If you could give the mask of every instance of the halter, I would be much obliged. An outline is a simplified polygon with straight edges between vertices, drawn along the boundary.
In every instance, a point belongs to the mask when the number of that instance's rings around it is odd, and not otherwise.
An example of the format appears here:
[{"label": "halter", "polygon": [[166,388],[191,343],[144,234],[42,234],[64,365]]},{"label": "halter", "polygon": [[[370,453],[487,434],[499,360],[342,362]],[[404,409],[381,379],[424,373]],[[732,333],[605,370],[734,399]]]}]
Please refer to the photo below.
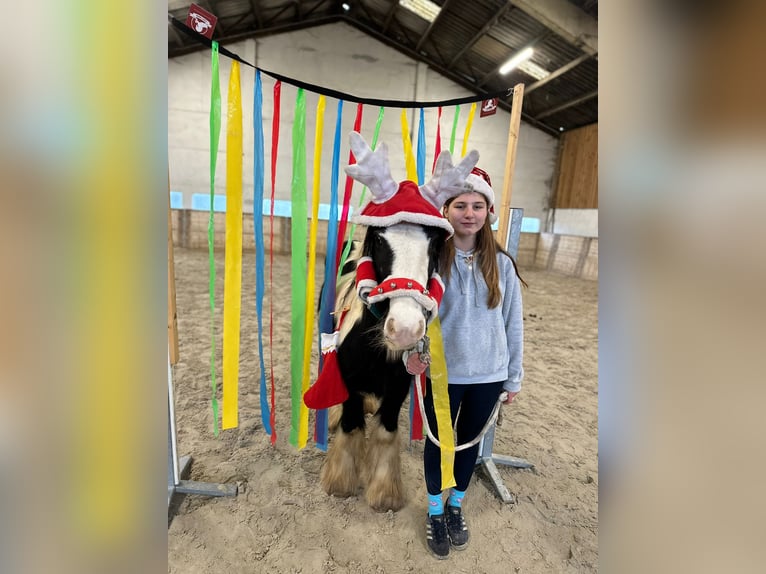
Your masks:
[{"label": "halter", "polygon": [[358,259],[356,271],[356,284],[358,296],[373,313],[377,315],[372,306],[386,299],[402,297],[409,297],[413,299],[423,308],[429,323],[436,316],[444,291],[444,285],[438,273],[434,272],[431,276],[426,288],[413,279],[409,278],[388,276],[378,284],[371,256],[366,256]]}]

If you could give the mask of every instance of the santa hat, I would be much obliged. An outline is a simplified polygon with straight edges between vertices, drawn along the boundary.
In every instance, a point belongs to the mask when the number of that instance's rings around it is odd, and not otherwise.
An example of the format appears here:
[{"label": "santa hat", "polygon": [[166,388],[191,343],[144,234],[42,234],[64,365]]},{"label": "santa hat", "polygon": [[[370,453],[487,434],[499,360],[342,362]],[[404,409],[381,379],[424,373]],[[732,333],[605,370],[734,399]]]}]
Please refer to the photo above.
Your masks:
[{"label": "santa hat", "polygon": [[405,180],[399,184],[397,192],[383,202],[378,202],[374,199],[366,204],[360,212],[352,217],[352,221],[358,224],[376,227],[387,227],[402,222],[406,222],[444,229],[450,237],[455,232],[448,220],[444,218],[438,209],[423,197],[417,185],[413,181]]},{"label": "santa hat", "polygon": [[475,166],[466,178],[465,182],[468,189],[467,191],[472,191],[480,193],[485,196],[488,204],[488,215],[490,224],[494,224],[497,220],[497,216],[494,209],[494,203],[495,199],[494,192],[491,186],[491,181],[489,175],[483,170]]}]

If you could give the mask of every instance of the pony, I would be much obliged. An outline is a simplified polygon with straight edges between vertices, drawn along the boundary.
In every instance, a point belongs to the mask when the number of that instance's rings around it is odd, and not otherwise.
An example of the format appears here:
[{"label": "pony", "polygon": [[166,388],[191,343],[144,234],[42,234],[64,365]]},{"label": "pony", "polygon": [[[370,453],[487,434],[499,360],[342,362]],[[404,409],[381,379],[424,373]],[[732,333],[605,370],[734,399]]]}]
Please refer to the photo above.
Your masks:
[{"label": "pony", "polygon": [[[390,175],[387,146],[383,143],[373,152],[358,133],[352,132],[349,143],[358,163],[345,167],[346,173],[369,188],[373,198],[352,220],[367,227],[363,242],[355,244],[337,285],[334,319],[336,330],[321,347],[326,361],[317,381],[303,398],[310,408],[322,408],[342,402],[339,419],[335,413],[335,433],[320,472],[320,484],[326,493],[341,497],[354,496],[364,487],[366,502],[377,511],[400,510],[406,502],[400,470],[398,418],[413,378],[405,363],[410,352],[423,349],[428,324],[436,317],[444,287],[438,274],[439,253],[453,229],[440,210],[447,199],[464,191],[465,179],[478,160],[478,152],[472,151],[455,167],[448,151],[442,152],[437,159],[431,180],[423,186],[405,180],[398,184]],[[320,396],[324,391],[333,398],[323,400]],[[373,414],[368,426],[365,413]]]}]

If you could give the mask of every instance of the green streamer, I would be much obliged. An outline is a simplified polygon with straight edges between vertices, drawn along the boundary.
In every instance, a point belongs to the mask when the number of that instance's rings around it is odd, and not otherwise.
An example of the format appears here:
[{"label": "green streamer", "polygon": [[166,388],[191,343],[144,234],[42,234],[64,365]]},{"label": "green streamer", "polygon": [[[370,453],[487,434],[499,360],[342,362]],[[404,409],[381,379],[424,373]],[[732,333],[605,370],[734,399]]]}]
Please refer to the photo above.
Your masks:
[{"label": "green streamer", "polygon": [[301,408],[303,404],[302,389],[302,381],[305,329],[307,265],[307,198],[305,125],[306,121],[305,92],[301,87],[297,92],[292,138],[293,148],[292,152],[293,158],[291,190],[292,213],[291,218],[291,248],[292,256],[291,279],[291,388],[291,430],[289,443],[298,449]]},{"label": "green streamer", "polygon": [[454,147],[456,132],[458,121],[460,110],[460,105],[456,105],[452,128],[450,142],[450,154],[452,155],[454,151]]},{"label": "green streamer", "polygon": [[[351,240],[354,236],[356,224],[352,223],[349,233],[349,241],[346,242],[341,257],[336,279],[336,283],[340,279],[341,273],[349,254],[352,244]],[[379,114],[377,119],[372,142],[371,149],[375,149],[377,142],[384,115],[385,108],[380,106]],[[359,203],[359,209],[363,206],[367,189],[366,185],[362,190]]]},{"label": "green streamer", "polygon": [[209,287],[211,350],[210,364],[211,368],[211,400],[213,415],[213,430],[216,437],[219,433],[219,409],[217,397],[216,349],[214,329],[216,273],[214,251],[215,224],[214,217],[215,179],[221,120],[221,101],[219,79],[219,58],[218,43],[213,40],[212,45],[210,124],[210,201],[208,227],[209,268]]}]

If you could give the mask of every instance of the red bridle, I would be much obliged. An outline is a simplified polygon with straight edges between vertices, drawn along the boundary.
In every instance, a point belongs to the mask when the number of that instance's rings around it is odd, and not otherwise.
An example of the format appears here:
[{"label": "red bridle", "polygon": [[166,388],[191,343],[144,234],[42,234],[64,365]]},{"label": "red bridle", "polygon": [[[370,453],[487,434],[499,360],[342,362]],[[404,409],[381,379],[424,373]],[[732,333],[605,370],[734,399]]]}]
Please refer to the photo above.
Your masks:
[{"label": "red bridle", "polygon": [[423,287],[420,283],[410,278],[389,276],[378,284],[371,257],[366,256],[359,259],[356,270],[356,283],[358,295],[368,307],[386,299],[401,297],[411,297],[427,311],[429,323],[436,314],[444,292],[444,285],[439,275],[434,272],[428,282],[427,287]]}]

